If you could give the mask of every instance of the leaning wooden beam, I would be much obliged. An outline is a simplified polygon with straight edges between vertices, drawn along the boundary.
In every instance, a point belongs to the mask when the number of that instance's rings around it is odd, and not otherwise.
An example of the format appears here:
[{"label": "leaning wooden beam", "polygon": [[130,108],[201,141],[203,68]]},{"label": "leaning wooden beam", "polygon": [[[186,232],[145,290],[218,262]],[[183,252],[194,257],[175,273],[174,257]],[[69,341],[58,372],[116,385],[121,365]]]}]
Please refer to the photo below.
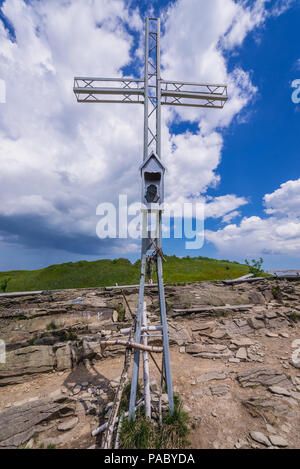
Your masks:
[{"label": "leaning wooden beam", "polygon": [[128,309],[133,320],[135,319],[135,316],[132,311],[127,299],[125,294],[123,290],[124,289],[121,289],[121,293],[123,297]]},{"label": "leaning wooden beam", "polygon": [[[128,377],[128,373],[131,361],[132,351],[132,347],[128,345],[125,352],[124,366],[122,372],[119,384],[114,400],[114,402],[111,413],[109,418],[108,425],[103,443],[103,449],[111,449],[114,430],[116,423],[118,419],[118,414],[122,396]],[[128,343],[131,343],[135,330],[136,322],[137,321],[133,320],[130,334]]]},{"label": "leaning wooden beam", "polygon": [[161,402],[162,396],[164,380],[166,384],[166,381],[164,369],[164,355],[162,356],[161,375],[160,387],[159,398],[159,419],[160,425],[162,425],[162,400]]},{"label": "leaning wooden beam", "polygon": [[152,352],[158,353],[162,353],[163,351],[163,347],[149,346],[150,345],[147,346],[130,341],[129,341],[117,339],[116,340],[112,340],[100,341],[100,344],[102,347],[108,345],[121,345],[147,351]]},{"label": "leaning wooden beam", "polygon": [[[92,432],[92,436],[96,436],[100,433],[104,431],[108,426],[108,422],[107,422],[102,425],[98,427],[94,430]],[[142,400],[136,405],[135,410],[139,410],[137,409],[144,405],[144,401]],[[129,413],[128,410],[127,412],[123,414],[123,418],[128,417]],[[117,422],[119,419],[118,417]]]}]

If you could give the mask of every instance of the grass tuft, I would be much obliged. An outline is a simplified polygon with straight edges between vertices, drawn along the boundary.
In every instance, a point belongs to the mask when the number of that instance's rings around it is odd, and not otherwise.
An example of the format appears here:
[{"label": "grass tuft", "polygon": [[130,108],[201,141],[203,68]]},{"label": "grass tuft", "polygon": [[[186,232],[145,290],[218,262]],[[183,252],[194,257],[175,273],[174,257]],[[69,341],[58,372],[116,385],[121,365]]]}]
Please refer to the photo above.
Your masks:
[{"label": "grass tuft", "polygon": [[142,409],[138,409],[135,420],[124,419],[122,425],[120,436],[120,449],[164,449],[185,448],[189,446],[188,437],[189,429],[188,424],[190,419],[187,413],[182,410],[182,405],[178,396],[174,394],[174,412],[172,416],[168,414],[164,415],[162,425],[160,425],[154,420],[150,420],[145,417]]},{"label": "grass tuft", "polygon": [[57,328],[57,327],[54,321],[51,321],[51,322],[47,324],[46,329],[46,330],[50,331],[52,330],[56,330]]}]

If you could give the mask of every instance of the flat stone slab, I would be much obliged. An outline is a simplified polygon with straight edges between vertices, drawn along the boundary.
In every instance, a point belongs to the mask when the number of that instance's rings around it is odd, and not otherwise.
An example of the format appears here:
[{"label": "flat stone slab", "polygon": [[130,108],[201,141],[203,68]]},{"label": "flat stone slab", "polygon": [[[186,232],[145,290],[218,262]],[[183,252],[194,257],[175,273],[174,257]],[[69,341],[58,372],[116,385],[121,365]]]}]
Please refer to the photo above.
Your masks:
[{"label": "flat stone slab", "polygon": [[270,435],[269,438],[272,444],[272,445],[280,447],[287,447],[288,445],[288,444],[287,440],[280,436],[274,435]]},{"label": "flat stone slab", "polygon": [[291,396],[291,392],[284,388],[275,385],[270,387],[269,390],[274,394],[282,395],[290,397]]},{"label": "flat stone slab", "polygon": [[195,343],[186,346],[186,352],[194,354],[195,353],[200,353],[204,352],[211,353],[219,353],[228,350],[227,346],[223,345],[208,345],[200,343]]},{"label": "flat stone slab", "polygon": [[207,373],[206,373],[197,378],[197,382],[200,383],[204,383],[215,380],[223,380],[227,378],[227,373],[223,371],[212,371]]},{"label": "flat stone slab", "polygon": [[0,413],[0,448],[17,448],[29,440],[33,436],[36,431],[38,426],[44,421],[48,421],[54,418],[60,418],[74,415],[75,409],[75,402],[69,398],[65,396],[58,399],[43,399],[31,401],[19,406],[7,410]]},{"label": "flat stone slab", "polygon": [[232,339],[231,342],[232,344],[237,346],[238,347],[249,347],[254,345],[254,342],[248,338],[244,338],[242,337],[240,338]]},{"label": "flat stone slab", "polygon": [[195,326],[191,326],[191,330],[192,332],[196,332],[210,329],[214,327],[215,325],[215,323],[213,322],[206,322],[206,323],[194,325]]},{"label": "flat stone slab", "polygon": [[246,348],[242,347],[243,348],[240,348],[236,354],[236,358],[240,359],[241,360],[246,360],[248,358],[247,353],[247,352]]},{"label": "flat stone slab", "polygon": [[270,338],[278,338],[278,334],[270,332],[266,332],[266,336]]},{"label": "flat stone slab", "polygon": [[218,345],[207,345],[200,343],[195,343],[197,344],[192,344],[187,346],[186,348],[186,352],[198,357],[212,359],[214,358],[219,359],[229,357],[233,355],[231,351],[229,350],[227,346],[216,344]]},{"label": "flat stone slab", "polygon": [[269,447],[271,446],[270,440],[262,433],[260,432],[252,431],[251,433],[250,431],[250,436],[253,440],[266,446]]},{"label": "flat stone slab", "polygon": [[221,396],[228,394],[230,389],[229,386],[230,385],[222,384],[217,384],[219,385],[211,386],[210,385],[210,390],[212,394],[212,395],[220,397]]},{"label": "flat stone slab", "polygon": [[272,418],[277,417],[285,416],[293,412],[289,403],[284,400],[285,398],[273,397],[269,398],[265,397],[253,397],[241,402],[247,409],[252,417],[261,417],[262,414],[270,417],[271,413]]},{"label": "flat stone slab", "polygon": [[244,387],[256,386],[260,385],[269,387],[270,386],[277,385],[283,388],[288,389],[292,388],[292,384],[289,380],[284,373],[275,369],[270,369],[261,367],[259,368],[252,368],[244,371],[238,374],[237,378],[241,386]]},{"label": "flat stone slab", "polygon": [[210,333],[212,334],[208,334],[209,337],[213,339],[219,340],[223,339],[227,337],[227,335],[226,331],[220,330],[215,330],[217,331]]},{"label": "flat stone slab", "polygon": [[78,418],[76,417],[73,418],[62,423],[58,425],[57,429],[60,431],[67,431],[72,429],[76,426],[78,422]]}]

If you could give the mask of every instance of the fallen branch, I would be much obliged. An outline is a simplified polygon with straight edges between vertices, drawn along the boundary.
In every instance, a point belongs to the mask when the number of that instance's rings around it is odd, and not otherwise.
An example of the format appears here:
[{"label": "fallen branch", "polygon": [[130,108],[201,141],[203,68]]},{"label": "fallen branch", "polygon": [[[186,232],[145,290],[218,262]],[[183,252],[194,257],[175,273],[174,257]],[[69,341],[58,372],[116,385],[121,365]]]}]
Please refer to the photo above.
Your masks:
[{"label": "fallen branch", "polygon": [[116,340],[112,340],[100,341],[100,343],[101,347],[105,347],[107,345],[122,345],[128,347],[139,349],[145,351],[160,353],[164,352],[163,351],[163,347],[149,346],[150,345],[147,346],[130,341],[129,341],[117,339]]},{"label": "fallen branch", "polygon": [[119,421],[116,434],[115,445],[114,449],[119,449],[120,438],[120,434],[122,426],[123,418],[124,418],[123,414],[122,414],[119,419]]},{"label": "fallen branch", "polygon": [[175,317],[179,315],[190,314],[199,312],[199,313],[203,312],[222,311],[246,311],[249,309],[253,308],[254,304],[249,304],[245,305],[239,305],[217,306],[200,306],[196,308],[184,309],[175,309],[173,310],[175,314],[172,314],[172,317]]}]

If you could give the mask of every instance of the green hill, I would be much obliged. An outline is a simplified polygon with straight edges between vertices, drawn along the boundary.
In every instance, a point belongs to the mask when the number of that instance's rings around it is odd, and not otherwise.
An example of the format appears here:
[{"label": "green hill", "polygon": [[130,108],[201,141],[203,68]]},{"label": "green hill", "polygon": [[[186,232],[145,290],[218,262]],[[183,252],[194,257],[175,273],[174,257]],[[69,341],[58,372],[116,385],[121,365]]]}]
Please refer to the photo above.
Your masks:
[{"label": "green hill", "polygon": [[[108,286],[117,284],[122,285],[139,283],[140,260],[132,264],[129,260],[123,258],[114,260],[100,260],[92,262],[83,261],[66,263],[57,265],[53,265],[39,270],[31,271],[18,271],[0,272],[0,291],[4,292],[79,288]],[[193,258],[187,257],[183,258],[179,258],[175,256],[167,256],[164,265],[164,283],[190,282],[236,278],[249,272],[249,267],[238,263],[225,260],[217,260],[201,257]],[[155,274],[153,274],[153,281],[155,281]]]}]

